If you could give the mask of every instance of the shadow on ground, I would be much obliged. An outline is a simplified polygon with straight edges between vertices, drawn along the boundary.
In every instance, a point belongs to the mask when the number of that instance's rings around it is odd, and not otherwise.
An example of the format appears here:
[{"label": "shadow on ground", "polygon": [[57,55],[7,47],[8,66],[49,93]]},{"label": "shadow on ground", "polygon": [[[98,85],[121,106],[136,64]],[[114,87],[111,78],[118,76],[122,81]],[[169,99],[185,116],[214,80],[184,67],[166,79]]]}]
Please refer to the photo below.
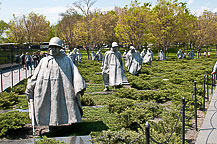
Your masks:
[{"label": "shadow on ground", "polygon": [[108,128],[102,121],[99,121],[95,122],[89,122],[75,123],[71,125],[67,126],[53,126],[49,128],[51,130],[48,132],[43,132],[43,128],[40,134],[41,138],[43,136],[52,137],[56,137],[73,136],[77,136],[88,135],[92,132],[102,131],[103,130],[107,130]]}]

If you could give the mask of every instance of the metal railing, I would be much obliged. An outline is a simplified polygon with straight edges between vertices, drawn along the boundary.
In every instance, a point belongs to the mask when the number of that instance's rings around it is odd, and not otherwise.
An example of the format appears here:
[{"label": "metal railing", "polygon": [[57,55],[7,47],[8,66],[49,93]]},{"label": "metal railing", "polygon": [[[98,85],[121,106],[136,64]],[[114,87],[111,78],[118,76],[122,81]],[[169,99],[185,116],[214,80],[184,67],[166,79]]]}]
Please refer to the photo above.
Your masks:
[{"label": "metal railing", "polygon": [[[31,77],[33,73],[32,69],[30,69],[30,75],[27,75],[27,69],[22,67],[19,65],[17,70],[14,70],[14,67],[11,66],[8,73],[7,74],[3,72],[2,68],[0,71],[1,77],[1,87],[0,85],[1,89],[1,93],[2,92],[9,87],[10,87],[10,86],[6,87],[4,87],[4,83],[3,79],[4,77],[10,79],[11,79],[11,84],[11,88],[16,85],[14,83],[14,78],[17,76],[18,76],[18,84],[21,80],[21,72],[24,71],[25,71],[25,78]],[[18,75],[15,75],[16,74],[18,73]]]},{"label": "metal railing", "polygon": [[[180,110],[178,118],[174,127],[171,133],[167,139],[163,142],[159,142],[153,138],[150,134],[150,124],[147,122],[146,121],[145,128],[145,133],[143,129],[142,128],[143,133],[139,137],[134,140],[130,142],[130,144],[134,143],[140,139],[141,137],[145,135],[146,139],[146,144],[150,144],[150,141],[152,141],[157,144],[163,144],[169,142],[175,130],[176,129],[181,116],[182,114],[182,144],[186,143],[185,142],[185,113],[186,109],[189,109],[193,102],[193,98],[194,100],[194,110],[195,126],[195,130],[198,131],[197,118],[197,108],[198,110],[197,103],[197,94],[198,92],[200,96],[201,94],[202,88],[203,90],[203,95],[202,93],[203,98],[203,102],[202,106],[203,111],[205,111],[205,106],[206,98],[209,102],[209,75],[207,70],[206,75],[204,75],[202,87],[201,87],[200,91],[197,90],[196,85],[196,81],[194,81],[194,88],[191,100],[188,106],[186,108],[186,104],[184,96],[182,99],[182,106]],[[211,92],[213,95],[213,87],[215,86],[216,82],[216,75],[211,75],[212,82],[211,83]],[[207,97],[206,95],[207,92]]]}]

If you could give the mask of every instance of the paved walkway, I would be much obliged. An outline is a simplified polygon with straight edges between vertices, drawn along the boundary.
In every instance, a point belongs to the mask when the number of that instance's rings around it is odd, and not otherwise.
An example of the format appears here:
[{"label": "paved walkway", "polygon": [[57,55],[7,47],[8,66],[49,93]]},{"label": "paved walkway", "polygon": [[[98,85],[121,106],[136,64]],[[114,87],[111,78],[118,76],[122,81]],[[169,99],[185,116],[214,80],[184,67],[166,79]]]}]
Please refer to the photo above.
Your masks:
[{"label": "paved walkway", "polygon": [[[52,139],[61,141],[67,144],[91,144],[90,139],[91,141],[91,137],[88,135],[86,136],[79,136],[63,137],[56,137],[52,138]],[[26,139],[21,140],[7,140],[3,141],[5,140],[0,141],[0,144],[35,144],[35,140],[36,141],[40,139]]]},{"label": "paved walkway", "polygon": [[196,144],[217,144],[217,87],[216,87],[211,101],[209,105],[209,107],[206,113],[206,115],[201,128],[200,127],[200,131],[196,141]]}]

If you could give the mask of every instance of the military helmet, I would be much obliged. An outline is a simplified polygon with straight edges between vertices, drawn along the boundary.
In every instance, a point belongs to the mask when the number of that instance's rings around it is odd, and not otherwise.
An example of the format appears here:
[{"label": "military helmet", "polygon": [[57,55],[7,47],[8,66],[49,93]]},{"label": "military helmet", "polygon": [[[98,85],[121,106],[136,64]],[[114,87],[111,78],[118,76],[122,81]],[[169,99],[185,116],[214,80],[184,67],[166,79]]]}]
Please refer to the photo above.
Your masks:
[{"label": "military helmet", "polygon": [[62,40],[61,39],[57,37],[54,37],[50,39],[49,46],[54,46],[52,45],[57,46],[58,46],[62,48]]}]

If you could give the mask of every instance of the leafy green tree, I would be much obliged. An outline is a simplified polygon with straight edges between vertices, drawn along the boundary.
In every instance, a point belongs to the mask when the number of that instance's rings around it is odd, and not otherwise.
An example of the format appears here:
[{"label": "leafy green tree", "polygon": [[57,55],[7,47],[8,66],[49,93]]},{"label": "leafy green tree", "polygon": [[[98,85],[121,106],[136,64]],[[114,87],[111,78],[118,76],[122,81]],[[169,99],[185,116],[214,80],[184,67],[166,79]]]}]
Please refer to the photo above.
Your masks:
[{"label": "leafy green tree", "polygon": [[102,14],[99,12],[97,12],[93,14],[93,18],[90,21],[89,27],[90,43],[95,46],[99,46],[102,45],[105,39],[105,32],[102,25],[102,18],[101,20]]},{"label": "leafy green tree", "polygon": [[58,36],[64,40],[67,45],[69,45],[69,48],[72,48],[76,46],[75,31],[76,25],[78,22],[82,20],[82,16],[77,13],[78,12],[72,9],[70,9],[65,12],[67,13],[60,14],[63,16],[61,20],[61,22],[60,20],[56,27],[56,32],[57,36]]},{"label": "leafy green tree", "polygon": [[128,8],[127,6],[123,9],[121,14],[120,14],[116,29],[116,35],[119,39],[120,41],[125,43],[127,44],[131,44],[135,45],[138,49],[141,49],[144,44],[152,38],[149,27],[150,23],[151,14],[150,11],[150,4],[145,2],[143,6],[139,6],[139,4],[137,0],[134,1],[132,1],[130,7]]},{"label": "leafy green tree", "polygon": [[48,37],[45,41],[49,41],[51,38],[56,36],[55,32],[56,26],[55,25],[51,25],[50,28],[49,32]]},{"label": "leafy green tree", "polygon": [[85,30],[85,34],[87,34],[87,38],[84,38],[88,41],[85,42],[85,47],[87,52],[88,58],[89,60],[89,50],[91,42],[90,41],[90,29],[89,27],[90,21],[93,15],[91,13],[91,8],[96,2],[96,0],[80,0],[75,2],[74,1],[73,6],[79,9],[82,13],[84,17],[84,20],[85,24],[84,22],[85,26],[84,24],[85,28],[84,26]]},{"label": "leafy green tree", "polygon": [[50,22],[48,21],[46,21],[45,16],[36,14],[37,13],[32,12],[26,17],[27,16],[23,15],[22,19],[24,26],[24,30],[26,42],[30,44],[35,43],[37,43],[43,41],[47,38],[49,33],[50,27]]},{"label": "leafy green tree", "polygon": [[189,13],[187,9],[185,4],[177,1],[178,0],[158,0],[158,2],[152,10],[153,15],[153,19],[152,32],[155,38],[155,45],[158,45],[158,47],[162,48],[166,54],[167,57],[168,55],[168,50],[170,47],[171,43],[175,41],[177,37],[183,30],[183,22],[188,14]]},{"label": "leafy green tree", "polygon": [[23,15],[22,17],[15,17],[15,15],[13,15],[14,17],[14,19],[9,22],[9,31],[7,32],[8,38],[9,41],[19,43],[21,44],[25,42],[31,45],[32,44],[41,42],[48,38],[49,33],[50,29],[50,22],[48,21],[46,21],[45,16],[36,14],[34,12],[30,12],[28,16]]},{"label": "leafy green tree", "polygon": [[23,28],[24,26],[22,20],[20,19],[14,15],[13,16],[13,20],[10,21],[8,25],[9,30],[7,31],[6,32],[7,36],[7,40],[8,42],[12,42],[21,44],[25,42],[24,32]]},{"label": "leafy green tree", "polygon": [[117,10],[113,10],[105,12],[101,17],[102,25],[104,31],[105,37],[104,35],[105,39],[104,41],[106,44],[110,44],[114,41],[117,41],[117,39],[115,35],[115,28],[117,25],[118,19],[119,15],[118,17],[118,13],[117,9],[121,9],[116,7],[115,9]]},{"label": "leafy green tree", "polygon": [[3,33],[7,30],[8,26],[8,24],[2,20],[0,22],[0,35],[1,37]]},{"label": "leafy green tree", "polygon": [[[213,43],[214,43],[217,41],[215,40],[216,36],[216,19],[215,21],[214,17],[208,17],[208,15],[201,15],[194,23],[194,27],[192,37],[193,44],[194,46],[197,50],[197,57],[199,57],[199,53],[204,45],[208,46],[207,47]],[[208,51],[208,50],[209,49],[205,50]]]},{"label": "leafy green tree", "polygon": [[[186,8],[184,13],[182,13],[179,17],[180,24],[179,26],[180,30],[178,34],[175,38],[175,42],[180,43],[184,44],[183,45],[183,53],[185,50],[187,54],[188,52],[189,46],[189,44],[191,49],[192,37],[194,27],[193,23],[195,22],[197,18],[193,15],[189,13],[191,12]],[[182,3],[183,6],[186,7],[186,3]]]}]

